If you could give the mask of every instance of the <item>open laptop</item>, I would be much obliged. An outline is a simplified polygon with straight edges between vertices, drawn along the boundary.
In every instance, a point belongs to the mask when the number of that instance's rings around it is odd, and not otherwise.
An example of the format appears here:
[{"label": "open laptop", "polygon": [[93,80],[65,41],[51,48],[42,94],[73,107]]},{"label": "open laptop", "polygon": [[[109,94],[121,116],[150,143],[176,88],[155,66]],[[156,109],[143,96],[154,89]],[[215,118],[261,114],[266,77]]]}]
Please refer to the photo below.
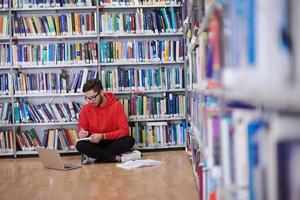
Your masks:
[{"label": "open laptop", "polygon": [[69,170],[76,169],[81,167],[81,164],[76,164],[72,163],[68,164],[64,164],[61,159],[61,158],[57,149],[42,148],[38,148],[36,149],[39,155],[41,161],[44,167],[47,168],[59,170]]}]

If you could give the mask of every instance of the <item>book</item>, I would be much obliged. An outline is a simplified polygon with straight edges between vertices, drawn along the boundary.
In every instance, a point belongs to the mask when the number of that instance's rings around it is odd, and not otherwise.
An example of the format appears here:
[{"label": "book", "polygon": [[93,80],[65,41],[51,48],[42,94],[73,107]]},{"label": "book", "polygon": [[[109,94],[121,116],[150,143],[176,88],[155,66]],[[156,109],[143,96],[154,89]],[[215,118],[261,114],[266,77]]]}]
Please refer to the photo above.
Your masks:
[{"label": "book", "polygon": [[140,168],[143,167],[156,166],[162,164],[162,161],[160,161],[149,159],[144,159],[142,160],[128,161],[123,163],[117,164],[116,165],[117,167],[129,170],[132,169]]}]

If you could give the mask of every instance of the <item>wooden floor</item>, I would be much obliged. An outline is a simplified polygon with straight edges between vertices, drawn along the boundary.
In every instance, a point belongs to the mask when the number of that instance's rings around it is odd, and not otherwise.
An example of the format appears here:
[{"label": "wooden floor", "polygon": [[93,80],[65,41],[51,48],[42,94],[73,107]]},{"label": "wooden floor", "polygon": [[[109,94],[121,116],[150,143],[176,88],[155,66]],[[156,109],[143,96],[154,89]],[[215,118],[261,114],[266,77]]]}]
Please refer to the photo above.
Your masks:
[{"label": "wooden floor", "polygon": [[[144,158],[148,158],[162,161],[163,165],[152,167],[142,168],[131,170],[126,170],[116,167],[116,164],[102,164],[86,165],[79,169],[68,171],[60,171],[47,169],[43,168],[37,157],[12,159],[0,158],[0,200],[80,200],[97,200],[101,199],[106,200],[114,199],[123,200],[177,200],[198,200],[196,186],[192,172],[191,162],[184,151],[164,151],[162,152],[149,152],[143,153]],[[79,156],[63,156],[64,162],[79,162]]]}]

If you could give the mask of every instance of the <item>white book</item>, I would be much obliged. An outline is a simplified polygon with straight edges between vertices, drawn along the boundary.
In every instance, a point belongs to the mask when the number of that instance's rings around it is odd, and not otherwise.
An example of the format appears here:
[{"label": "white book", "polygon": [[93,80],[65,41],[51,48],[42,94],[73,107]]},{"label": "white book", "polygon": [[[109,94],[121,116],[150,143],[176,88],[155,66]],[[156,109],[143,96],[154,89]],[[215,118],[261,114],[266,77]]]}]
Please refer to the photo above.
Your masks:
[{"label": "white book", "polygon": [[83,137],[85,138],[81,138],[77,139],[77,143],[79,141],[90,141],[91,139],[91,137]]}]

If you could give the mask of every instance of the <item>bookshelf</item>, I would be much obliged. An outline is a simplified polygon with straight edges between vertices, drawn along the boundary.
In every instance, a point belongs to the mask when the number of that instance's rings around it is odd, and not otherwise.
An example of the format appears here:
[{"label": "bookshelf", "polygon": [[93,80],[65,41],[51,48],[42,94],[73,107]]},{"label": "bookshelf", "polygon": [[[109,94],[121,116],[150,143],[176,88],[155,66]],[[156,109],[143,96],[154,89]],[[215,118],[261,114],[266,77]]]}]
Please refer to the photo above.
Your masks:
[{"label": "bookshelf", "polygon": [[[130,133],[140,142],[136,144],[136,149],[156,149],[185,148],[185,81],[184,74],[182,18],[183,12],[183,5],[181,1],[145,2],[98,2],[94,0],[83,1],[77,0],[70,4],[64,1],[50,1],[22,2],[14,0],[5,6],[0,6],[0,16],[7,16],[7,32],[4,36],[0,31],[0,77],[1,83],[0,106],[0,137],[1,145],[0,156],[35,155],[34,146],[39,145],[58,148],[61,153],[77,152],[74,148],[78,116],[82,105],[86,103],[83,99],[82,87],[86,79],[98,78],[105,80],[107,91],[112,91],[123,104],[130,123]],[[138,112],[132,109],[133,104],[139,107]],[[120,19],[126,19],[127,28]],[[130,51],[131,55],[127,55],[126,51]],[[160,19],[155,21],[156,17]]]},{"label": "bookshelf", "polygon": [[247,1],[193,0],[187,2],[186,35],[186,46],[185,65],[187,69],[186,79],[187,83],[187,118],[188,127],[187,152],[191,159],[196,182],[199,190],[199,199],[203,200],[214,199],[287,199],[300,198],[295,188],[299,188],[300,184],[293,178],[298,174],[295,170],[299,163],[297,158],[300,138],[299,129],[299,111],[300,105],[298,100],[300,88],[299,81],[299,59],[296,55],[299,50],[299,27],[296,22],[300,7],[298,1],[282,1],[274,4],[274,1]]},{"label": "bookshelf", "polygon": [[[180,124],[183,129],[182,121],[184,121],[183,110],[180,117],[178,112],[169,112],[166,100],[170,94],[175,95],[184,95],[185,91],[182,71],[184,70],[183,60],[177,46],[184,44],[179,44],[179,39],[184,38],[181,30],[182,8],[181,2],[172,1],[158,2],[153,1],[139,2],[115,2],[113,1],[100,3],[99,16],[100,57],[101,79],[105,88],[112,91],[120,98],[130,122],[130,133],[136,140],[135,148],[140,149],[159,149],[184,147],[184,141],[172,142],[178,138],[171,137],[179,134],[179,126],[175,129],[170,129],[166,127]],[[162,70],[168,71],[173,69],[179,69],[174,73],[180,73],[180,82],[177,75],[171,76],[178,81],[173,82],[167,79],[171,77]],[[115,77],[108,80],[119,80],[119,83],[106,81],[107,77]],[[112,48],[120,53],[111,55],[109,51]],[[163,134],[169,141],[163,141],[159,138]],[[159,111],[166,112],[166,116],[160,115]],[[126,55],[123,48],[126,48],[130,55]],[[168,27],[162,28],[158,27],[163,24]],[[162,16],[167,13],[168,20]],[[157,20],[160,15],[162,22]],[[150,123],[156,123],[150,128]],[[150,132],[152,128],[157,130]],[[174,51],[174,56],[170,54]],[[124,24],[121,22],[123,18]],[[166,49],[167,44],[169,48]],[[137,108],[137,110],[131,108]]]}]

